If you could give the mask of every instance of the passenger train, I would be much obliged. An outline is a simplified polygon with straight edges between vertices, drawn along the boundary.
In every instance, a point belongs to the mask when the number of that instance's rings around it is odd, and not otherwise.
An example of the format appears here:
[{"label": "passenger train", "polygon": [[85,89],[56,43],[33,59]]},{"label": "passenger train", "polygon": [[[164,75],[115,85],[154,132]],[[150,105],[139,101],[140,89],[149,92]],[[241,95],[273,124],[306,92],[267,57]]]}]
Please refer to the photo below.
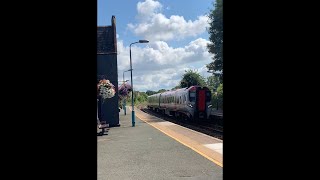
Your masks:
[{"label": "passenger train", "polygon": [[161,113],[183,119],[195,120],[208,119],[209,114],[211,105],[211,91],[206,87],[196,86],[192,86],[188,88],[184,88],[168,91],[148,96],[148,103],[147,105],[148,109],[154,110]]}]

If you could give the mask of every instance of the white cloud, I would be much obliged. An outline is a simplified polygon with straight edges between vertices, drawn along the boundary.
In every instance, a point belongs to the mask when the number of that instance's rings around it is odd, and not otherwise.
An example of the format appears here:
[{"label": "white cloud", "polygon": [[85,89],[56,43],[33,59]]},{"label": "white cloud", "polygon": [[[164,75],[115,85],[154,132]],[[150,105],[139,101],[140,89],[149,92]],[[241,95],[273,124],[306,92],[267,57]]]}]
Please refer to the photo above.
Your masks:
[{"label": "white cloud", "polygon": [[156,12],[161,11],[162,7],[162,6],[158,1],[148,0],[144,1],[146,2],[138,2],[137,6],[138,18],[141,18],[141,20],[145,20],[149,17],[155,14]]},{"label": "white cloud", "polygon": [[[187,69],[198,69],[198,72],[205,77],[209,75],[206,71],[205,64],[211,63],[211,54],[208,53],[206,46],[209,41],[199,38],[191,42],[185,47],[175,48],[169,46],[166,42],[160,41],[152,42],[147,45],[135,45],[131,47],[132,55],[134,89],[141,91],[152,90],[158,90],[163,88],[170,89],[176,86]],[[118,73],[119,80],[122,80],[123,71],[130,69],[130,58],[129,53],[130,51],[129,47],[125,47],[122,40],[119,40],[117,45],[118,49],[118,67],[119,75]],[[130,72],[126,72],[125,75],[126,79],[130,80]]]},{"label": "white cloud", "polygon": [[[208,40],[198,37],[204,32],[208,26],[208,17],[204,16],[199,16],[193,20],[186,20],[183,16],[175,15],[168,17],[161,13],[162,9],[169,11],[170,7],[166,7],[156,0],[146,0],[143,2],[138,2],[137,7],[137,16],[138,23],[131,23],[127,24],[128,29],[132,31],[134,34],[150,41],[148,44],[136,44],[131,47],[133,68],[133,78],[134,90],[142,91],[151,90],[157,91],[160,89],[171,89],[179,84],[185,71],[189,69],[196,70],[205,78],[209,76],[205,65],[212,61],[212,56],[207,49]],[[124,71],[130,69],[130,51],[129,46],[124,46],[123,40],[118,39],[117,49],[118,51],[118,80],[122,81]],[[181,40],[191,37],[196,39],[183,46],[179,47],[172,47],[165,41],[174,40]],[[130,72],[125,72],[125,80],[130,80]]]},{"label": "white cloud", "polygon": [[170,40],[179,40],[183,39],[187,37],[195,37],[200,34],[206,31],[206,27],[209,27],[208,20],[209,20],[207,16],[198,16],[198,19],[193,21],[189,20],[185,20],[183,16],[173,15],[168,18],[164,14],[157,12],[162,9],[162,5],[157,1],[149,0],[144,1],[146,2],[139,2],[137,5],[137,9],[138,13],[137,17],[140,22],[137,24],[128,23],[127,27],[137,35],[141,36],[151,41],[155,41],[159,40],[163,41]]}]

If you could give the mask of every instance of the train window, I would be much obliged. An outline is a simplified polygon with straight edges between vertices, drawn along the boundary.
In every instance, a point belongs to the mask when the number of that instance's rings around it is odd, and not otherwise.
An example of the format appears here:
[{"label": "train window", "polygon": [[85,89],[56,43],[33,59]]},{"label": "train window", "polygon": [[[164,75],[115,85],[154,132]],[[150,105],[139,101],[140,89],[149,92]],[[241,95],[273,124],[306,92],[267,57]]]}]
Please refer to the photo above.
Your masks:
[{"label": "train window", "polygon": [[195,102],[196,98],[196,92],[190,92],[189,94],[189,98],[190,102]]},{"label": "train window", "polygon": [[211,101],[211,93],[212,92],[208,91],[206,93],[206,101],[209,102]]}]

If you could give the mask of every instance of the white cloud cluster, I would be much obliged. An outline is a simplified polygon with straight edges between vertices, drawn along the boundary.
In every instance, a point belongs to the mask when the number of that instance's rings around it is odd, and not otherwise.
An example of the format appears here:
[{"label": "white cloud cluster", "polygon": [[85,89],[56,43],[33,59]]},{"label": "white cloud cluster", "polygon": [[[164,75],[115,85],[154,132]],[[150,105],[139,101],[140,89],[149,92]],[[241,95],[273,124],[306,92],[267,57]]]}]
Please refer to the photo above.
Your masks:
[{"label": "white cloud cluster", "polygon": [[187,37],[195,37],[200,34],[206,31],[206,27],[209,27],[208,20],[209,20],[207,16],[200,16],[194,21],[189,20],[185,20],[183,16],[173,15],[168,18],[163,14],[158,12],[162,10],[162,5],[158,1],[150,0],[146,0],[143,2],[139,2],[137,5],[137,9],[138,13],[137,17],[140,22],[138,24],[134,24],[130,23],[127,25],[129,29],[137,35],[141,36],[151,41],[155,41],[159,40],[162,41],[175,40],[179,40],[183,39]]},{"label": "white cloud cluster", "polygon": [[137,7],[138,14],[139,18],[140,18],[144,19],[149,17],[150,16],[155,15],[156,12],[161,11],[162,7],[162,5],[157,1],[149,0],[144,1],[146,2],[138,2]]},{"label": "white cloud cluster", "polygon": [[[206,47],[209,41],[199,38],[191,42],[185,47],[177,48],[170,47],[166,42],[160,41],[152,42],[147,45],[132,46],[131,49],[132,53],[133,73],[134,88],[141,91],[152,90],[158,90],[163,88],[170,89],[178,84],[185,70],[190,69],[197,69],[200,74],[204,76],[207,76],[205,65],[211,62],[211,54],[209,54]],[[125,47],[122,40],[119,40],[117,45],[118,49],[118,73],[119,80],[122,80],[123,75],[123,71],[130,69],[130,57],[129,53],[130,51],[129,47]],[[130,72],[126,72],[125,75],[126,79],[130,80]],[[198,66],[195,64],[202,64]]]},{"label": "white cloud cluster", "polygon": [[[144,0],[146,1],[137,3],[137,24],[130,23],[126,25],[134,34],[150,41],[148,44],[136,44],[131,47],[132,55],[134,89],[140,91],[152,90],[157,91],[160,89],[171,89],[179,84],[182,77],[186,70],[190,69],[198,71],[200,75],[208,78],[209,74],[205,65],[212,61],[212,55],[208,53],[207,45],[209,41],[203,38],[199,38],[202,33],[206,31],[206,27],[208,27],[208,16],[199,16],[194,20],[185,20],[183,16],[175,15],[168,17],[161,13],[162,9],[166,8],[159,2],[155,0]],[[130,69],[130,51],[129,46],[125,46],[122,40],[117,35],[118,41],[117,47],[118,53],[118,78],[121,82],[123,78],[123,72]],[[180,47],[172,47],[165,41],[174,40],[182,40],[191,37],[195,39],[187,44],[185,44]],[[130,80],[130,72],[125,72],[125,80]]]}]

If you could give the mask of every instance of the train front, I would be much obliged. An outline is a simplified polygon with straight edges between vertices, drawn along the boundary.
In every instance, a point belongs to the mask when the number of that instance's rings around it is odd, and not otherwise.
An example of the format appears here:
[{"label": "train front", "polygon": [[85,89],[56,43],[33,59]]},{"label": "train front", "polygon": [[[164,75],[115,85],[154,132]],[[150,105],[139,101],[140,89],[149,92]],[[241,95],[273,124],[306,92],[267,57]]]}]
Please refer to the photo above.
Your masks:
[{"label": "train front", "polygon": [[193,117],[195,120],[200,119],[206,119],[209,111],[209,107],[211,104],[211,92],[207,87],[195,86],[191,86],[189,89],[189,106],[192,107],[193,111]]}]

